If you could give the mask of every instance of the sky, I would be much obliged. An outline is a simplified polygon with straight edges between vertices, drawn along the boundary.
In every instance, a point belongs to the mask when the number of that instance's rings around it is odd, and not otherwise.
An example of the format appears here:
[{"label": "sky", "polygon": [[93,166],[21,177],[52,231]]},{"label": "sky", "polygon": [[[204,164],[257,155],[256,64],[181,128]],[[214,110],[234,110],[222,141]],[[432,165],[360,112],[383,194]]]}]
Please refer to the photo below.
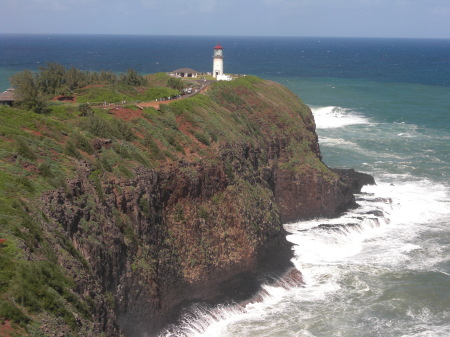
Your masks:
[{"label": "sky", "polygon": [[0,24],[0,33],[82,34],[183,35],[244,36],[284,36],[379,37],[438,38],[450,38],[450,0],[0,0],[1,17]]}]

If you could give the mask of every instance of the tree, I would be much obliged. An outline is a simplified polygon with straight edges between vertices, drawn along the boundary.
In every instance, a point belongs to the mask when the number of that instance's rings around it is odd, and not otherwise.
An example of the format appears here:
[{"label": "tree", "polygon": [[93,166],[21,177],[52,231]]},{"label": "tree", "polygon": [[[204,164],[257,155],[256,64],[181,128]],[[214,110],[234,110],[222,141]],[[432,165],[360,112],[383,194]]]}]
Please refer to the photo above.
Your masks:
[{"label": "tree", "polygon": [[65,76],[66,85],[71,92],[76,89],[80,88],[86,85],[88,76],[83,72],[77,68],[73,67],[70,68],[70,69],[66,71]]},{"label": "tree", "polygon": [[40,73],[37,78],[38,87],[41,92],[45,94],[53,95],[57,93],[60,88],[64,87],[66,80],[66,70],[64,66],[56,63],[47,63],[47,67],[40,67]]},{"label": "tree", "polygon": [[25,109],[33,111],[37,113],[43,113],[47,111],[47,107],[46,102],[39,90],[39,87],[37,83],[36,77],[30,70],[26,70],[13,75],[10,80],[12,85],[16,90],[16,94],[18,99],[15,104]]},{"label": "tree", "polygon": [[140,86],[145,85],[147,84],[147,80],[142,76],[137,73],[134,69],[128,69],[127,74],[122,74],[120,77],[120,82],[131,86]]},{"label": "tree", "polygon": [[167,83],[169,87],[175,89],[180,90],[184,89],[184,84],[182,80],[178,78],[171,77],[168,81]]},{"label": "tree", "polygon": [[101,71],[99,77],[99,82],[102,84],[114,84],[117,82],[117,78],[116,74],[110,71],[106,72],[105,71]]},{"label": "tree", "polygon": [[100,82],[99,74],[96,72],[91,72],[87,74],[87,83],[92,84],[99,84]]}]

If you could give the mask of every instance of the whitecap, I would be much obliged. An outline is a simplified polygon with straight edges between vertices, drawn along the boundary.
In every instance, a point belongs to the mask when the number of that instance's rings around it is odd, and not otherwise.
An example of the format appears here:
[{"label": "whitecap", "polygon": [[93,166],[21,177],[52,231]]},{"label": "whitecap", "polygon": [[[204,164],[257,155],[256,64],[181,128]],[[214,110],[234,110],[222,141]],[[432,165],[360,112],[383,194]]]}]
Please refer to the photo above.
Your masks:
[{"label": "whitecap", "polygon": [[346,108],[335,106],[328,106],[326,107],[311,107],[315,120],[317,128],[321,129],[332,128],[337,128],[346,126],[350,125],[365,124],[370,124],[370,120],[356,112]]},{"label": "whitecap", "polygon": [[358,144],[354,142],[342,139],[343,138],[336,138],[324,137],[320,137],[319,140],[321,145],[336,146],[344,147],[346,148],[350,147],[352,149],[359,148]]}]

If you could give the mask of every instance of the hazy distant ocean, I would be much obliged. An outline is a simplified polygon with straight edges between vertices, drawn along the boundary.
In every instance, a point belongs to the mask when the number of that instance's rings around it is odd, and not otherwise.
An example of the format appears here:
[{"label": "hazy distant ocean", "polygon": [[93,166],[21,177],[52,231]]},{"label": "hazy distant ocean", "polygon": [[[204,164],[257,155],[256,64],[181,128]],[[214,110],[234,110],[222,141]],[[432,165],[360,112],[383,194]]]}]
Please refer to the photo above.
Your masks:
[{"label": "hazy distant ocean", "polygon": [[[122,72],[132,67],[143,74],[189,67],[201,71],[212,71],[212,48],[219,41],[224,48],[224,72],[251,74],[280,82],[290,88],[313,108],[324,161],[331,167],[351,167],[374,175],[378,185],[364,188],[364,194],[357,199],[361,207],[335,220],[323,219],[287,224],[288,240],[295,244],[294,264],[303,274],[306,285],[287,289],[267,286],[263,302],[248,305],[244,308],[231,305],[210,309],[198,306],[184,319],[184,323],[162,335],[169,336],[240,336],[450,336],[450,40],[302,38],[169,37],[121,36],[40,36],[0,35],[0,91],[9,87],[7,79],[15,70],[36,69],[47,61],[56,62],[86,70],[110,70]],[[354,224],[327,231],[315,227],[324,224]]]}]

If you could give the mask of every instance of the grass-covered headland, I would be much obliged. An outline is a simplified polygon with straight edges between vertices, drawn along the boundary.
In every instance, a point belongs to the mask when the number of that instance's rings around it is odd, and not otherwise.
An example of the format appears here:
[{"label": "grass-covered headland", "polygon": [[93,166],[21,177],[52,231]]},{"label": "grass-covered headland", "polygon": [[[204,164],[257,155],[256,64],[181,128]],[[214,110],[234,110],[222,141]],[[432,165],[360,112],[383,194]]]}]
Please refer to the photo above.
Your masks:
[{"label": "grass-covered headland", "polygon": [[[178,305],[170,292],[204,282],[212,275],[223,277],[235,269],[250,268],[264,245],[281,235],[281,221],[291,199],[310,213],[325,213],[323,206],[340,191],[339,178],[321,162],[311,111],[298,98],[281,85],[250,76],[231,81],[211,84],[205,93],[163,105],[159,111],[152,108],[138,109],[131,103],[178,95],[183,86],[193,86],[163,74],[142,76],[131,70],[119,76],[109,72],[95,73],[49,64],[36,74],[26,71],[13,76],[12,83],[16,89],[18,101],[14,107],[0,106],[0,335],[22,336],[100,336],[139,335],[140,331],[159,327],[156,318]],[[320,202],[295,201],[295,198],[316,198],[318,192],[323,196]],[[289,180],[293,180],[290,191],[278,188]],[[95,103],[123,103],[119,109]],[[195,295],[187,292],[179,296],[180,301]],[[297,196],[287,195],[297,190]]]}]

